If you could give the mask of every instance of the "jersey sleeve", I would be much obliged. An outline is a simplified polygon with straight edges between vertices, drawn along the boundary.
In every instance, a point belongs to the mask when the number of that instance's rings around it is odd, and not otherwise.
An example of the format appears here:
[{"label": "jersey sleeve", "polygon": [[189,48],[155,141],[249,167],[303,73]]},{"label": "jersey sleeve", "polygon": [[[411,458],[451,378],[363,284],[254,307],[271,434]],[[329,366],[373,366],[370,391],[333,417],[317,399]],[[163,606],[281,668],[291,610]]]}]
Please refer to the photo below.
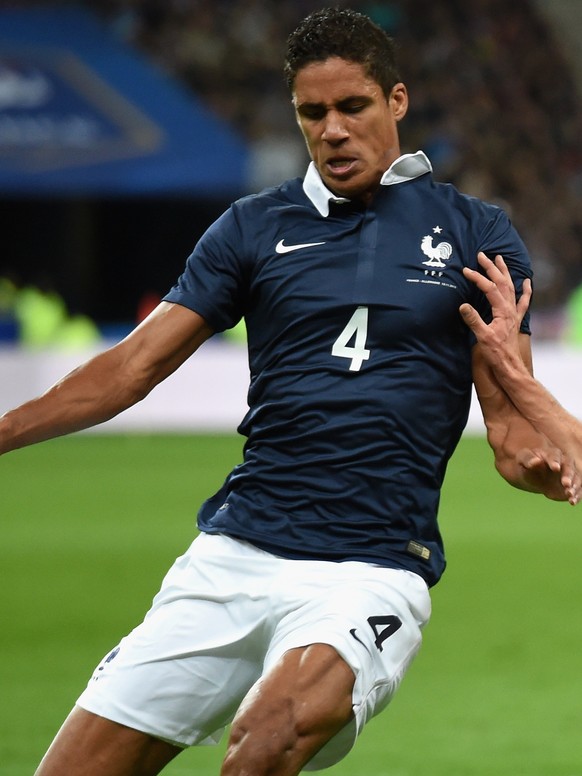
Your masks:
[{"label": "jersey sleeve", "polygon": [[182,305],[196,312],[203,317],[216,333],[235,326],[244,314],[247,291],[246,273],[243,258],[243,240],[234,210],[232,205],[218,220],[213,223],[203,235],[188,258],[184,271],[170,291],[164,296],[164,300]]},{"label": "jersey sleeve", "polygon": [[[494,213],[479,237],[477,251],[482,251],[492,260],[498,255],[502,256],[510,272],[515,288],[517,300],[521,297],[523,289],[523,283],[526,278],[532,279],[533,275],[530,258],[524,243],[505,212],[499,208],[494,208]],[[530,315],[528,311],[524,317],[520,329],[522,333],[530,334]],[[483,303],[481,313],[488,323],[491,319],[491,309],[483,296]]]}]

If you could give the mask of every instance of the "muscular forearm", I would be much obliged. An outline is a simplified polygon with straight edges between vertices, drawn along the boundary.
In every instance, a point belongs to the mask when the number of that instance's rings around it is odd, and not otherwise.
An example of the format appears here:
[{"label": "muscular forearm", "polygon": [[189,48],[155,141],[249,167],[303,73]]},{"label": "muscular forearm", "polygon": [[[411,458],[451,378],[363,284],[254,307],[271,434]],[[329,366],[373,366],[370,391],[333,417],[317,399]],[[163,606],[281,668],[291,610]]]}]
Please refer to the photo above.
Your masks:
[{"label": "muscular forearm", "polygon": [[[486,364],[480,347],[476,346],[474,352],[474,378],[487,429],[488,440],[494,452],[496,469],[513,486],[527,491],[541,493],[552,499],[571,500],[569,478],[571,473],[570,464],[565,462],[561,450],[565,449],[546,435],[522,413],[505,390],[491,367]],[[518,363],[514,365],[516,370],[527,377],[531,377],[521,354]],[[527,348],[524,357],[529,361]]]},{"label": "muscular forearm", "polygon": [[569,495],[566,491],[562,482],[561,454],[554,444],[538,431],[516,411],[507,415],[505,422],[488,428],[488,440],[495,453],[495,464],[498,471],[505,480],[514,487],[534,493],[540,493],[551,499],[558,500],[566,500]]},{"label": "muscular forearm", "polygon": [[160,382],[171,374],[212,334],[212,330],[200,316],[184,307],[162,302],[148,318],[120,343],[100,354],[69,374],[38,398],[28,402],[0,417],[0,454],[25,446],[84,429],[104,422],[141,400]]},{"label": "muscular forearm", "polygon": [[566,410],[559,403],[542,384],[533,377],[514,353],[508,352],[498,359],[492,368],[497,380],[521,414],[533,427],[546,436],[555,444],[563,449],[571,449],[576,442],[579,446],[582,440],[578,421]]},{"label": "muscular forearm", "polygon": [[121,374],[127,375],[127,370],[123,369],[122,356],[115,348],[97,356],[62,379],[41,396],[26,403],[0,417],[0,454],[38,442],[77,431],[104,422],[138,401],[145,395],[138,381],[120,380]]}]

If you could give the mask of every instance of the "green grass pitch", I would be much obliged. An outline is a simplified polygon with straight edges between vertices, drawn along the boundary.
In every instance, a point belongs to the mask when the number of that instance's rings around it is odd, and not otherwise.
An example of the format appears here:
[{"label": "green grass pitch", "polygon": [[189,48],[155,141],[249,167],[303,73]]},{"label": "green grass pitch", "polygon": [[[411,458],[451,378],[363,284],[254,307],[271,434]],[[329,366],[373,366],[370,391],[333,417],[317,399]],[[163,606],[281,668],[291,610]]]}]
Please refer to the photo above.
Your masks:
[{"label": "green grass pitch", "polygon": [[[425,644],[391,707],[368,726],[355,749],[344,762],[328,771],[331,776],[582,776],[582,507],[574,508],[510,489],[494,472],[491,455],[483,438],[464,437],[451,464],[442,500],[440,520],[450,567],[433,593],[433,619],[425,633]],[[1,506],[0,579],[0,776],[29,776],[97,662],[125,631],[140,621],[167,567],[192,539],[197,505],[221,482],[229,467],[240,459],[241,440],[233,436],[110,436],[80,435],[16,452],[0,459]],[[223,746],[187,751],[165,770],[169,776],[217,774]]]}]

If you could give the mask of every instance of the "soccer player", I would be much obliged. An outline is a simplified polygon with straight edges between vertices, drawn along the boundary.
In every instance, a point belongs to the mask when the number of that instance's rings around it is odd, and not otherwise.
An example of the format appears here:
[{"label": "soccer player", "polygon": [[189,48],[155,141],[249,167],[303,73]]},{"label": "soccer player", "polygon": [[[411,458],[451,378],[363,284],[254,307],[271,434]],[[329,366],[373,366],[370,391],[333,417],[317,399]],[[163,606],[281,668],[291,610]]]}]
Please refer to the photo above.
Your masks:
[{"label": "soccer player", "polygon": [[[102,422],[142,399],[211,336],[246,318],[250,367],[249,410],[239,429],[247,437],[243,461],[198,511],[199,536],[168,573],[147,617],[105,657],[41,763],[36,776],[147,776],[157,773],[186,746],[214,742],[232,720],[221,776],[287,776],[332,765],[347,753],[367,721],[389,703],[420,646],[422,629],[430,618],[430,592],[446,566],[436,514],[445,471],[467,419],[473,382],[479,395],[497,468],[512,485],[567,501],[576,487],[571,463],[521,416],[493,376],[458,308],[468,302],[487,320],[488,306],[482,292],[463,273],[464,267],[477,268],[477,252],[504,256],[519,294],[531,271],[526,249],[502,211],[433,181],[430,162],[422,152],[401,156],[398,127],[407,112],[408,95],[397,71],[392,40],[366,17],[352,11],[325,9],[309,15],[289,37],[285,68],[298,123],[313,159],[303,180],[297,179],[235,202],[198,242],[181,276],[157,309],[122,342],[83,365],[38,398],[6,414],[0,421],[0,453]],[[529,364],[527,315],[521,324],[520,349]]]}]

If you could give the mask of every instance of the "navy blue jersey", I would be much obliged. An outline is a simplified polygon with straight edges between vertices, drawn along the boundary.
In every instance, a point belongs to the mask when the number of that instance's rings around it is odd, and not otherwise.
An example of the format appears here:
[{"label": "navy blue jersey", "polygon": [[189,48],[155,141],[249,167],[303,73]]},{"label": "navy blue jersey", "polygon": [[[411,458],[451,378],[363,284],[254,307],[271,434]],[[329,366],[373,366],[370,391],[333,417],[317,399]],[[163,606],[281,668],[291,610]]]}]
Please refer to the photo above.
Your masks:
[{"label": "navy blue jersey", "polygon": [[505,257],[519,292],[524,278],[531,276],[530,263],[523,244],[502,210],[459,193],[453,186],[438,183],[428,173],[380,188],[368,208],[349,202],[332,203],[326,218],[312,203],[299,179],[237,201],[204,235],[189,258],[184,274],[165,298],[200,313],[217,332],[232,326],[244,316],[247,325],[250,369],[249,410],[238,430],[247,437],[243,462],[230,473],[220,491],[202,505],[198,518],[201,531],[230,534],[283,557],[307,559],[358,560],[415,571],[431,585],[438,580],[446,564],[436,515],[445,469],[467,420],[471,395],[471,334],[460,318],[458,307],[466,300],[490,318],[484,297],[462,274],[463,265],[477,268],[477,251]]}]

